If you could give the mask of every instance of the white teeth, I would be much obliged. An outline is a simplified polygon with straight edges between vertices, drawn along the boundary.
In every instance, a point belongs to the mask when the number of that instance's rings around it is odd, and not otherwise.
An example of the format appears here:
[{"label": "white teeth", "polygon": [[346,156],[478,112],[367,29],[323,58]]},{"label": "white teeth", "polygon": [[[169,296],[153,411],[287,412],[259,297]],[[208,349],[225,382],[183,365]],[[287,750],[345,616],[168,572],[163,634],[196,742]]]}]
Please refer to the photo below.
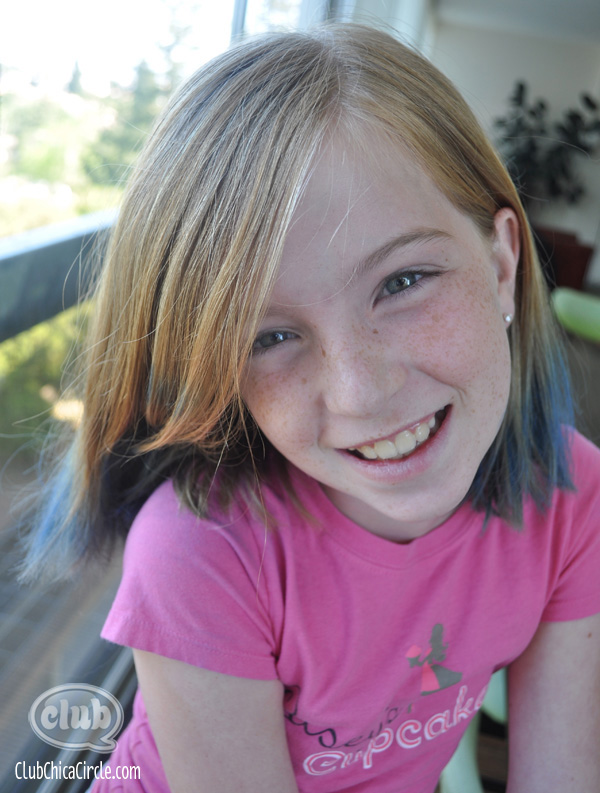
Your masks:
[{"label": "white teeth", "polygon": [[430,434],[430,428],[428,424],[423,424],[418,425],[415,431],[415,437],[418,442],[422,442],[428,438]]},{"label": "white teeth", "polygon": [[420,444],[427,440],[437,430],[438,424],[436,417],[434,416],[426,422],[419,423],[412,431],[405,430],[397,434],[393,441],[389,440],[376,441],[373,445],[364,445],[360,447],[351,449],[352,452],[356,450],[365,458],[371,460],[379,459],[383,460],[396,459],[409,454]]},{"label": "white teeth", "polygon": [[363,446],[358,448],[358,450],[362,455],[368,459],[377,459],[377,453],[372,447],[368,446]]},{"label": "white teeth", "polygon": [[393,442],[389,440],[383,440],[375,443],[373,447],[376,454],[380,459],[390,459],[398,455],[398,450]]},{"label": "white teeth", "polygon": [[396,435],[395,440],[396,454],[406,454],[411,451],[416,447],[417,441],[416,437],[412,432],[405,430]]}]

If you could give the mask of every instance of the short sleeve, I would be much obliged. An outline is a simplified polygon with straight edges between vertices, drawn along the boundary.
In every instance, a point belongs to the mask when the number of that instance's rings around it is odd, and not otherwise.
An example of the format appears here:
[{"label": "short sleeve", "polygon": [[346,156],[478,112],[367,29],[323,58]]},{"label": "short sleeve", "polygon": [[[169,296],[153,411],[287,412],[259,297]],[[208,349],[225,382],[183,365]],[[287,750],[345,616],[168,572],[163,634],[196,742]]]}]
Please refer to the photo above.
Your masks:
[{"label": "short sleeve", "polygon": [[151,652],[225,674],[256,679],[276,679],[274,633],[267,607],[267,596],[260,586],[261,553],[250,521],[240,518],[225,525],[199,519],[179,504],[171,483],[164,483],[148,500],[134,521],[126,543],[122,581],[102,632],[103,638],[116,643]]},{"label": "short sleeve", "polygon": [[543,621],[559,621],[580,619],[600,612],[600,449],[579,435],[575,433],[572,446],[574,491],[564,492],[557,498],[553,513],[553,533],[554,555],[560,562],[553,590],[542,617]]}]

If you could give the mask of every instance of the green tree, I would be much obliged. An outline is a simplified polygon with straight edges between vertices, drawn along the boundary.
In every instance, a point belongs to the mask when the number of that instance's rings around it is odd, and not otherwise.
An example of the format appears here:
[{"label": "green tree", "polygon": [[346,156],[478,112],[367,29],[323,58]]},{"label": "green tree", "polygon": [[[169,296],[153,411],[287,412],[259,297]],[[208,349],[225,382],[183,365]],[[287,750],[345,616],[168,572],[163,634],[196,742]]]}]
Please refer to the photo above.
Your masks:
[{"label": "green tree", "polygon": [[6,122],[8,130],[16,142],[12,152],[10,169],[13,173],[35,179],[44,179],[48,181],[54,181],[59,178],[64,165],[65,148],[64,141],[64,134],[57,134],[70,120],[68,114],[58,105],[48,100],[27,104],[20,103],[17,97],[8,96],[5,102]]},{"label": "green tree", "polygon": [[97,140],[88,148],[82,159],[83,168],[91,181],[96,184],[113,184],[121,182],[127,174],[149,130],[160,107],[160,99],[164,97],[165,91],[159,86],[155,74],[143,60],[136,68],[136,75],[132,88],[116,98],[114,104],[116,115],[115,123],[101,132]]},{"label": "green tree", "polygon": [[67,87],[68,92],[82,96],[84,92],[82,87],[81,80],[81,71],[78,63],[76,60],[74,67],[71,79]]},{"label": "green tree", "polygon": [[166,92],[171,93],[181,81],[184,68],[182,63],[191,61],[191,56],[199,54],[199,48],[196,44],[193,36],[195,20],[201,20],[206,13],[209,4],[204,0],[193,2],[193,0],[163,0],[162,4],[167,9],[169,17],[169,23],[164,35],[164,39],[157,44],[163,56],[164,66],[163,74]]}]

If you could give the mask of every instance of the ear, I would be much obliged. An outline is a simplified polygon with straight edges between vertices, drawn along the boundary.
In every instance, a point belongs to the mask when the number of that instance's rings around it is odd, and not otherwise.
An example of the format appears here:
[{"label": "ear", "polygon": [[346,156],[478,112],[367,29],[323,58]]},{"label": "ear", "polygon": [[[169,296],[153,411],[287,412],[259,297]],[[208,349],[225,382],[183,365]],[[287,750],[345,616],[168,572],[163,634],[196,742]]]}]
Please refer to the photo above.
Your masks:
[{"label": "ear", "polygon": [[492,247],[492,261],[497,277],[499,302],[502,313],[514,315],[515,311],[514,297],[516,276],[520,255],[520,225],[516,213],[510,208],[503,208],[494,215],[494,235]]}]

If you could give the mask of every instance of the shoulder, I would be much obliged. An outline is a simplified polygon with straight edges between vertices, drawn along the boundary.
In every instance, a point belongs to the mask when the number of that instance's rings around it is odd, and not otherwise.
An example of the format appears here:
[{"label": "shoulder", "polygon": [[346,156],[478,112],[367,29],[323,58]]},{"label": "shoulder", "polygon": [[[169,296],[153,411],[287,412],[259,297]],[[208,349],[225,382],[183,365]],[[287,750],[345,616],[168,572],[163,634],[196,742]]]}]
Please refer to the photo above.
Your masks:
[{"label": "shoulder", "polygon": [[174,577],[180,580],[206,580],[207,576],[225,575],[231,580],[242,574],[257,580],[260,576],[269,580],[281,578],[284,569],[295,563],[294,559],[307,553],[311,543],[305,542],[307,535],[314,533],[314,527],[299,512],[296,501],[305,502],[305,490],[299,492],[294,481],[295,500],[278,477],[262,483],[254,503],[240,494],[234,497],[226,509],[219,506],[217,496],[211,499],[208,517],[200,517],[180,501],[172,482],[168,481],[159,486],[146,501],[133,522],[126,543],[124,559],[125,573],[143,575],[145,579],[156,577]]},{"label": "shoulder", "polygon": [[260,540],[266,529],[256,514],[242,502],[233,502],[229,510],[212,507],[209,517],[201,517],[180,501],[172,481],[167,481],[158,487],[145,502],[133,522],[126,541],[124,560],[124,569],[143,568],[145,576],[151,570],[161,574],[184,575],[188,579],[198,574],[202,569],[218,560],[233,557],[243,557],[245,564],[258,564]]},{"label": "shoulder", "polygon": [[[136,517],[126,543],[121,584],[102,635],[112,641],[226,674],[266,679],[274,676],[273,663],[284,614],[283,584],[288,555],[280,551],[279,526],[271,532],[241,499],[234,502],[230,510],[212,510],[210,519],[200,518],[180,503],[172,482],[165,482],[151,495]],[[278,502],[270,490],[264,493],[265,506],[276,507]]]}]

